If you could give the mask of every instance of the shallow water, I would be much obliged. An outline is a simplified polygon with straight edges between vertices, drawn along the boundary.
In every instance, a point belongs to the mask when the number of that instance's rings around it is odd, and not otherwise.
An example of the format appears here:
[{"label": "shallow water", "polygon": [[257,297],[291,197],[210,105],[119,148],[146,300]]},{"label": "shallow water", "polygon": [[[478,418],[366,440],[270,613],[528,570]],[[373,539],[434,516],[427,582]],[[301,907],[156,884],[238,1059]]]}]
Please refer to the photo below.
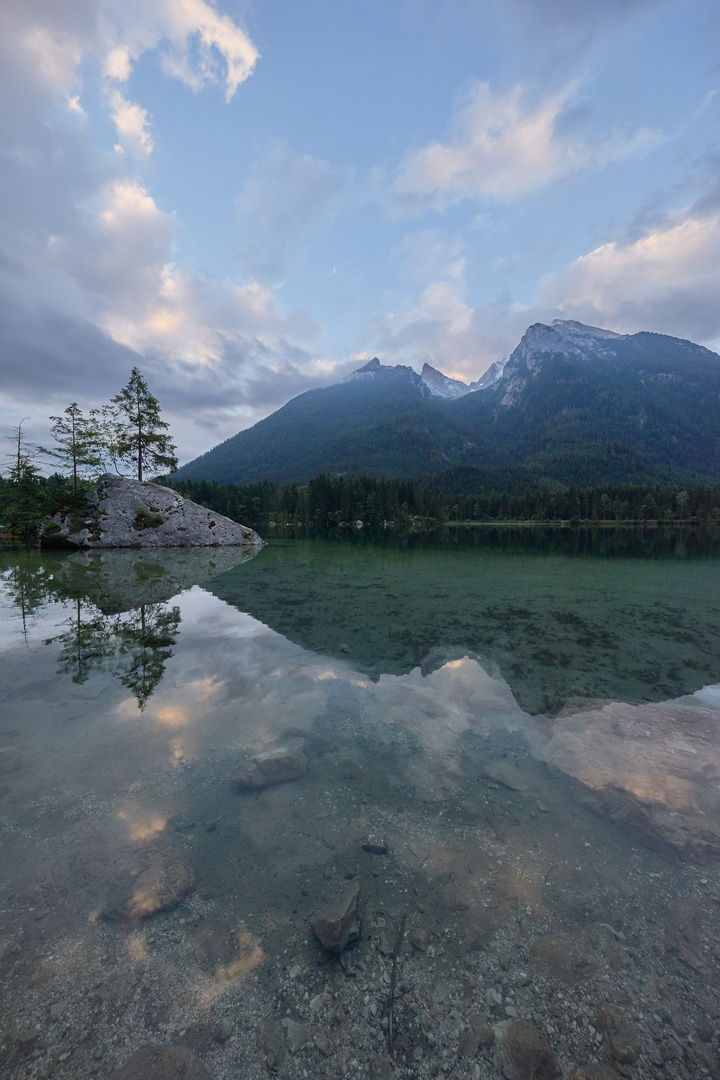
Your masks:
[{"label": "shallow water", "polygon": [[[529,1020],[548,1039],[565,1075],[582,1062],[601,1061],[632,1077],[713,1075],[720,1012],[718,912],[720,836],[720,561],[713,549],[685,543],[583,542],[524,536],[489,544],[486,531],[458,545],[278,540],[249,560],[232,550],[90,554],[4,552],[2,574],[0,778],[3,1033],[7,1076],[97,1077],[113,1072],[144,1044],[189,1045],[214,1078],[384,1075],[470,1077],[513,1075],[502,1032],[514,1018]],[[323,948],[309,927],[324,905],[336,905],[357,886],[361,937],[336,956]],[[296,778],[240,791],[234,781],[253,755],[282,746],[301,750]],[[629,1023],[627,1061],[613,1040],[603,1003]],[[480,1018],[492,1024],[497,1041],[479,1047]]]}]

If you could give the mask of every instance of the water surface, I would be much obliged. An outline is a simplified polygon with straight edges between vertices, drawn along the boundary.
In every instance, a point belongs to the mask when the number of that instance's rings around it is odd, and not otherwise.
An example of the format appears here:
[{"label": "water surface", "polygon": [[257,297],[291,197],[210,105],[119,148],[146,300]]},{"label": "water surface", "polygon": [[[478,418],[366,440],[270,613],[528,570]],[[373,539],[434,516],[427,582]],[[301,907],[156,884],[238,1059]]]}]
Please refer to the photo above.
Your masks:
[{"label": "water surface", "polygon": [[[486,531],[462,543],[422,544],[280,540],[248,560],[233,551],[60,553],[6,552],[2,555],[0,786],[3,1017],[8,1076],[89,1078],[108,1074],[144,1044],[191,1046],[214,1078],[379,1076],[391,1060],[397,1076],[498,1077],[512,1073],[501,1046],[480,1047],[474,1033],[482,1017],[499,1035],[515,1017],[530,1021],[548,1038],[565,1074],[581,1062],[613,1060],[613,1044],[597,1015],[604,1002],[632,1025],[633,1061],[614,1063],[634,1077],[701,1076],[717,1049],[720,798],[719,560],[712,547],[654,536],[648,544],[551,536],[489,538]],[[310,927],[324,905],[336,905],[357,887],[362,934],[337,957],[323,949]],[[234,780],[255,754],[300,744],[307,769],[293,780],[240,792]]]}]

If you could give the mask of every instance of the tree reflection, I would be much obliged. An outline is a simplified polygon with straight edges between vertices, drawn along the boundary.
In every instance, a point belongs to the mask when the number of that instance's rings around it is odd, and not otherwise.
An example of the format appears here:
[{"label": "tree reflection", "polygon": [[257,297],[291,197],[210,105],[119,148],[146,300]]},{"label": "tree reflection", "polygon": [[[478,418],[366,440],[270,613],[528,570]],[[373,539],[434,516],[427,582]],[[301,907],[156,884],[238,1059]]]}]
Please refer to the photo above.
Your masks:
[{"label": "tree reflection", "polygon": [[23,562],[18,562],[6,570],[0,577],[2,583],[3,591],[9,600],[12,608],[20,620],[20,632],[27,645],[29,632],[34,617],[46,604],[56,598],[52,582],[52,575],[45,568]]},{"label": "tree reflection", "polygon": [[172,655],[181,619],[179,606],[168,607],[164,604],[144,604],[137,610],[117,619],[115,633],[121,662],[112,672],[135,696],[142,711],[162,678],[166,664]]},{"label": "tree reflection", "polygon": [[60,625],[65,627],[63,632],[45,640],[45,645],[61,643],[58,672],[71,675],[73,683],[83,684],[93,670],[107,671],[133,693],[142,711],[162,679],[167,661],[171,658],[181,620],[179,606],[168,607],[165,603],[144,604],[135,610],[117,615],[105,615],[94,605],[77,596],[73,615]]},{"label": "tree reflection", "polygon": [[58,673],[71,674],[73,683],[82,684],[87,680],[91,671],[101,669],[104,661],[116,652],[112,633],[108,626],[109,620],[98,611],[93,605],[85,604],[87,614],[83,618],[83,602],[80,597],[75,599],[75,613],[62,624],[68,628],[64,632],[46,640],[44,644],[62,643],[62,649],[59,660]]}]

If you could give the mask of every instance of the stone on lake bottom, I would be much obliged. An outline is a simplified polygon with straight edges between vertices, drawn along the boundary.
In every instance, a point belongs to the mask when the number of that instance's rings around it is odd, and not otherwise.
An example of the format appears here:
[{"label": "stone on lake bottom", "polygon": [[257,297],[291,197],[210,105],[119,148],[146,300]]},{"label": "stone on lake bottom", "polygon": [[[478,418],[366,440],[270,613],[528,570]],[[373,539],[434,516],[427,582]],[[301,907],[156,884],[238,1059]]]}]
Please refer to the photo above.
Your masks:
[{"label": "stone on lake bottom", "polygon": [[359,885],[355,884],[343,893],[336,902],[328,905],[324,912],[318,914],[311,924],[312,931],[326,949],[335,953],[340,953],[351,942],[356,940],[359,935],[359,929],[357,921],[357,913],[359,890]]},{"label": "stone on lake bottom", "polygon": [[500,1037],[501,1044],[508,1057],[517,1070],[521,1080],[555,1080],[562,1075],[556,1058],[549,1043],[535,1026],[526,1021],[518,1020],[510,1023],[504,1029]]},{"label": "stone on lake bottom", "polygon": [[559,980],[569,985],[576,985],[592,974],[592,964],[577,952],[572,943],[566,938],[560,935],[548,934],[536,939],[530,947],[530,960],[533,973],[549,978]]},{"label": "stone on lake bottom", "polygon": [[369,1074],[370,1080],[392,1080],[394,1074],[392,1065],[387,1058],[375,1057],[369,1062]]},{"label": "stone on lake bottom", "polygon": [[261,753],[253,757],[248,764],[235,778],[234,785],[237,791],[258,790],[279,783],[298,779],[306,773],[308,762],[304,750],[304,739],[295,739],[283,745]]},{"label": "stone on lake bottom", "polygon": [[273,1018],[260,1021],[256,1028],[256,1036],[259,1048],[265,1056],[265,1063],[272,1072],[283,1066],[287,1053],[285,1031],[279,1022]]},{"label": "stone on lake bottom", "polygon": [[611,1058],[620,1064],[630,1064],[636,1061],[640,1052],[640,1041],[639,1034],[635,1026],[628,1021],[621,1010],[602,1001],[597,1008],[597,1014],[598,1024],[603,1035],[606,1049]]},{"label": "stone on lake bottom", "polygon": [[607,1065],[596,1063],[590,1063],[577,1066],[570,1075],[568,1080],[620,1080],[618,1073],[613,1069]]},{"label": "stone on lake bottom", "polygon": [[108,897],[102,910],[102,917],[108,919],[120,919],[133,924],[157,912],[174,909],[191,888],[194,882],[194,875],[187,861],[170,844],[156,843],[139,848],[127,857],[126,865],[111,880]]},{"label": "stone on lake bottom", "polygon": [[186,1047],[169,1045],[165,1046],[145,1046],[132,1055],[125,1064],[111,1074],[107,1080],[211,1080],[210,1074],[194,1053]]},{"label": "stone on lake bottom", "polygon": [[495,1033],[493,1028],[484,1016],[476,1014],[469,1016],[469,1024],[478,1037],[479,1046],[485,1048],[492,1046],[495,1040]]}]

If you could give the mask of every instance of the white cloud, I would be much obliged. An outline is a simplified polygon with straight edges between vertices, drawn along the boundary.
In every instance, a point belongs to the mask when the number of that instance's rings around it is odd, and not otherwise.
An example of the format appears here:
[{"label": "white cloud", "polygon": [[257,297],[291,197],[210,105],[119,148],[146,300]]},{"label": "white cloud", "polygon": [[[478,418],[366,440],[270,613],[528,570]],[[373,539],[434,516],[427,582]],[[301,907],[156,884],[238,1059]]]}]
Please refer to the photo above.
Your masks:
[{"label": "white cloud", "polygon": [[124,151],[128,151],[136,156],[140,157],[149,155],[153,148],[153,141],[148,129],[148,116],[147,111],[137,104],[126,99],[117,87],[109,91],[110,116],[116,127],[120,146]]},{"label": "white cloud", "polygon": [[[204,0],[75,0],[70,4],[40,0],[7,0],[0,8],[0,143],[4,150],[0,181],[0,345],[4,406],[38,421],[74,398],[85,407],[101,403],[124,384],[134,363],[147,374],[170,418],[181,419],[180,448],[184,456],[198,452],[283,403],[289,395],[332,380],[332,367],[318,357],[321,334],[305,313],[286,310],[271,290],[251,280],[236,284],[176,266],[177,222],[158,205],[137,171],[152,149],[148,112],[126,96],[123,85],[144,50],[159,49],[173,73],[195,88],[211,82],[222,83],[229,98],[252,70],[258,53],[243,30]],[[91,67],[93,59],[101,70],[100,95],[127,154],[109,155],[94,144],[92,127],[83,109],[82,74]],[[303,159],[289,180],[309,178],[299,214],[311,212],[313,175],[321,189],[330,167]]]},{"label": "white cloud", "polygon": [[465,198],[511,202],[538,188],[586,167],[604,167],[612,162],[642,155],[658,143],[661,137],[656,130],[640,128],[630,133],[615,131],[585,143],[563,120],[571,101],[576,97],[579,85],[573,81],[557,92],[538,101],[527,86],[517,85],[503,95],[495,96],[486,82],[474,85],[453,120],[451,135],[447,142],[434,142],[410,155],[403,164],[391,188],[396,199],[410,208],[428,205],[445,206]]},{"label": "white cloud", "polygon": [[542,278],[535,293],[534,304],[555,309],[563,315],[603,324],[623,333],[649,329],[710,343],[720,337],[720,214],[716,211],[705,215],[688,211],[662,223],[635,240],[627,243],[610,242],[575,260],[562,273]]},{"label": "white cloud", "polygon": [[224,83],[228,102],[238,88],[252,73],[260,54],[243,27],[206,0],[97,0],[97,32],[95,48],[101,60],[105,78],[123,83],[129,78],[134,63],[148,50],[161,49],[163,70],[197,90],[211,83]]}]

